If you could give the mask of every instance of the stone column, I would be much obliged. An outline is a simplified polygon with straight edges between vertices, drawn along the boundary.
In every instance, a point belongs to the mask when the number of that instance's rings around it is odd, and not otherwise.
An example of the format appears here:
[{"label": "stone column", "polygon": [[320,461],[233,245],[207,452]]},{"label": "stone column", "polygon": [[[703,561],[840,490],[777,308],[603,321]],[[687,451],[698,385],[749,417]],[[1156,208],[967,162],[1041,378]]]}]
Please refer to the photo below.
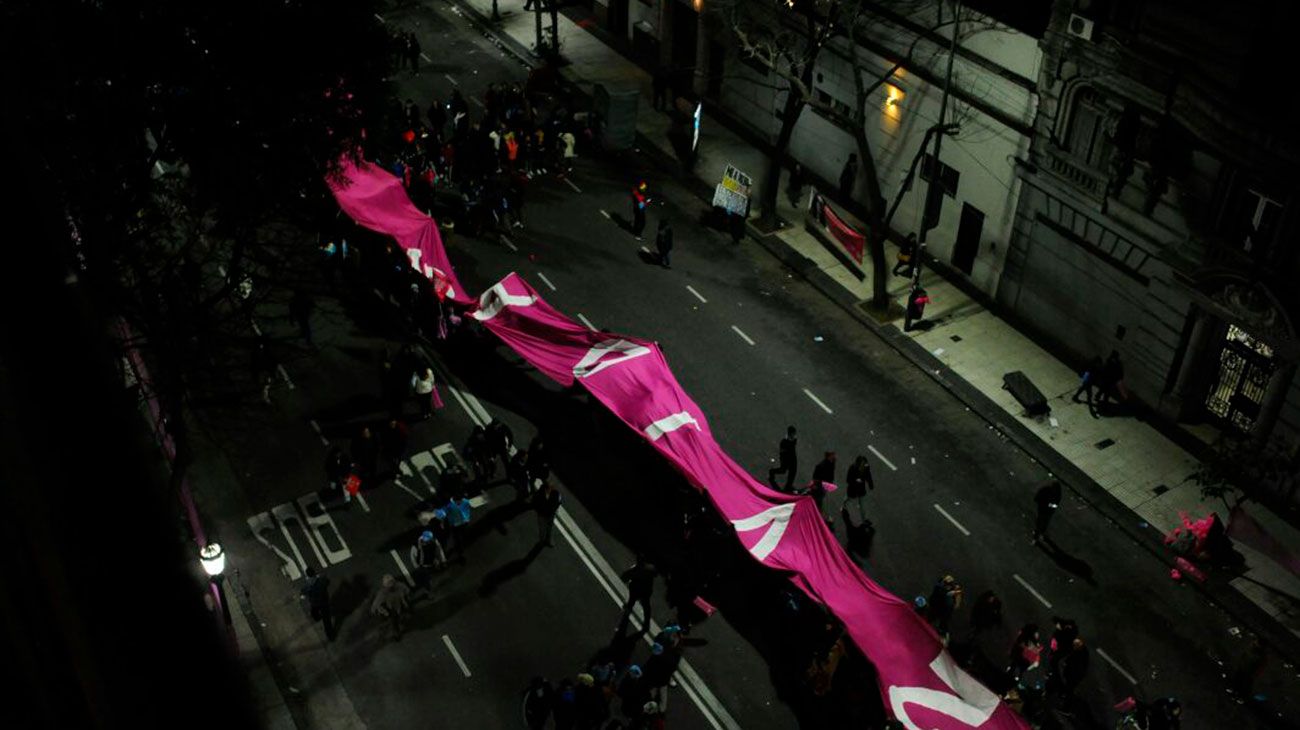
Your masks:
[{"label": "stone column", "polygon": [[697,32],[695,58],[695,68],[693,76],[693,88],[697,98],[703,99],[707,93],[708,77],[710,72],[709,65],[709,30],[708,25],[705,21],[706,13],[703,3],[696,2],[695,6],[697,10]]},{"label": "stone column", "polygon": [[1219,329],[1218,322],[1206,311],[1194,308],[1191,314],[1195,319],[1173,386],[1166,400],[1166,408],[1167,414],[1180,419],[1189,416],[1196,405],[1187,401],[1200,392],[1199,386],[1203,381],[1203,370],[1207,357],[1213,350]]},{"label": "stone column", "polygon": [[1252,425],[1250,435],[1253,440],[1262,445],[1267,441],[1275,425],[1281,409],[1285,401],[1296,371],[1296,365],[1292,363],[1279,362],[1268,383],[1258,416]]}]

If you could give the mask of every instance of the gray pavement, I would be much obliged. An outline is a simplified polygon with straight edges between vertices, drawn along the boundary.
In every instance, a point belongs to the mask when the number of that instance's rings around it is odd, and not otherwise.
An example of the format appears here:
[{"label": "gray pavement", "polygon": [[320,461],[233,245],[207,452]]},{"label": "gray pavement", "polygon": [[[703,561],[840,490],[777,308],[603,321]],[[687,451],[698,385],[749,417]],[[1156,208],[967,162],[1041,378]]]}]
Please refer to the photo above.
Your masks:
[{"label": "gray pavement", "polygon": [[[951,572],[966,586],[968,600],[989,588],[1002,597],[1007,625],[975,643],[997,665],[1020,623],[1075,617],[1095,654],[1083,694],[1092,718],[1060,719],[1079,727],[1107,725],[1110,704],[1135,692],[1147,698],[1176,693],[1186,704],[1187,727],[1262,726],[1224,695],[1216,659],[1231,659],[1243,648],[1228,618],[1191,589],[1169,582],[1161,565],[1092,507],[1068,499],[1053,527],[1054,552],[1029,546],[1033,487],[1046,473],[1014,445],[766,252],[698,225],[707,204],[671,176],[658,157],[630,155],[580,160],[571,182],[539,178],[530,189],[527,229],[503,242],[448,236],[449,250],[464,283],[474,292],[513,270],[528,278],[551,303],[598,326],[658,340],[682,383],[707,412],[720,443],[757,475],[765,473],[786,424],[799,426],[803,479],[823,449],[837,450],[842,471],[857,453],[870,455],[878,487],[866,504],[879,533],[867,571],[901,597],[927,593],[936,577]],[[217,515],[276,660],[309,727],[509,727],[517,725],[519,694],[531,675],[572,676],[611,633],[618,608],[594,557],[621,567],[636,549],[658,550],[669,559],[689,554],[672,535],[673,473],[651,462],[590,405],[565,394],[491,344],[447,353],[446,365],[491,414],[505,418],[521,442],[541,431],[551,443],[574,529],[587,535],[592,549],[575,551],[576,537],[533,557],[534,518],[509,512],[506,486],[489,490],[467,563],[437,577],[432,598],[417,602],[408,638],[389,644],[361,604],[382,573],[393,572],[414,533],[412,493],[389,484],[367,494],[367,507],[327,513],[347,549],[323,531],[340,561],[329,566],[343,623],[338,640],[328,645],[297,602],[298,582],[281,573],[281,558],[254,538],[245,521],[316,490],[325,448],[308,421],[317,420],[325,439],[337,440],[365,411],[375,384],[379,348],[401,335],[390,308],[364,295],[341,305],[322,300],[317,353],[295,347],[288,322],[267,320],[262,327],[286,343],[282,359],[295,387],[277,386],[272,409],[248,403],[204,414],[214,448],[195,482],[206,508]],[[741,562],[727,565],[715,589],[721,611],[699,629],[707,643],[687,655],[726,712],[742,727],[825,727],[789,678],[800,670],[773,636],[782,626],[772,581]],[[439,2],[385,17],[420,32],[422,46],[441,60],[400,84],[422,105],[434,88],[444,98],[454,78],[469,97],[490,81],[520,80],[521,68]],[[627,188],[643,174],[667,204],[652,214],[673,217],[677,238],[672,271],[648,264],[616,218],[627,215]],[[464,442],[477,409],[449,398],[436,421],[415,427],[413,453]],[[670,703],[670,728],[716,726],[682,688]],[[1294,696],[1294,671],[1274,663],[1260,686],[1276,698]],[[302,531],[293,532],[305,562],[319,559]],[[661,584],[655,615],[668,615]],[[419,496],[421,479],[402,482]],[[965,634],[964,611],[953,635]],[[271,542],[291,555],[285,539]]]}]

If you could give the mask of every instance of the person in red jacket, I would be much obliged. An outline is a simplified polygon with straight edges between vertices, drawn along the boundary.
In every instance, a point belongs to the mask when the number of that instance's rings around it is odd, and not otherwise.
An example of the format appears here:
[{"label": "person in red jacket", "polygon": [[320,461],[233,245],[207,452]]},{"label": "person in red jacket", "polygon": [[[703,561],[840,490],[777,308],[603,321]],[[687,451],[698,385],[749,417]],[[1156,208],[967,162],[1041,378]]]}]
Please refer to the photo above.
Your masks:
[{"label": "person in red jacket", "polygon": [[643,240],[642,235],[646,222],[646,208],[650,200],[646,183],[642,180],[632,191],[632,206],[633,220],[631,231],[638,240]]}]

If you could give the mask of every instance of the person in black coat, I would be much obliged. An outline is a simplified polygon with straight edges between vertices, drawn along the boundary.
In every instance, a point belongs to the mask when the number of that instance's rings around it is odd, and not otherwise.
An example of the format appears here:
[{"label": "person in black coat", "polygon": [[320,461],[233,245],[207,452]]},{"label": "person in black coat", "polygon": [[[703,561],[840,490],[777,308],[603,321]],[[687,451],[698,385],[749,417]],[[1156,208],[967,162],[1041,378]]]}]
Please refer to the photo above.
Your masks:
[{"label": "person in black coat", "polygon": [[651,617],[650,598],[652,594],[656,572],[653,566],[642,555],[638,555],[633,565],[622,573],[621,578],[628,586],[628,594],[616,631],[619,637],[626,633],[634,606],[639,603],[643,612],[643,622],[638,634],[644,634],[649,628]]},{"label": "person in black coat", "polygon": [[1035,525],[1032,535],[1031,543],[1036,545],[1045,538],[1052,517],[1059,508],[1062,498],[1062,487],[1059,480],[1053,479],[1039,487],[1035,495],[1036,513]]},{"label": "person in black coat", "polygon": [[778,449],[778,467],[769,470],[769,481],[774,489],[778,489],[775,479],[776,474],[785,474],[786,478],[784,490],[789,492],[792,488],[797,468],[797,436],[795,426],[790,426],[787,430],[787,436],[780,441]]},{"label": "person in black coat", "polygon": [[[817,504],[819,512],[824,515],[823,506],[825,497],[828,492],[828,485],[834,485],[836,456],[834,451],[826,451],[823,459],[814,467],[812,481],[809,487],[809,494],[813,497]],[[833,518],[826,518],[829,525],[833,523]]]},{"label": "person in black coat", "polygon": [[328,594],[329,578],[323,575],[317,574],[314,568],[309,566],[305,572],[307,580],[300,592],[301,598],[307,600],[312,618],[322,622],[328,641],[333,641],[335,637],[335,628]]},{"label": "person in black coat", "polygon": [[859,455],[850,466],[846,474],[846,501],[855,500],[859,508],[860,519],[865,519],[865,513],[863,505],[863,499],[868,491],[874,491],[874,482],[869,462],[866,456]]},{"label": "person in black coat", "polygon": [[660,264],[664,268],[671,268],[670,263],[670,254],[673,247],[673,232],[670,222],[666,219],[660,219],[658,226],[658,230],[656,236],[656,247],[658,252]]}]

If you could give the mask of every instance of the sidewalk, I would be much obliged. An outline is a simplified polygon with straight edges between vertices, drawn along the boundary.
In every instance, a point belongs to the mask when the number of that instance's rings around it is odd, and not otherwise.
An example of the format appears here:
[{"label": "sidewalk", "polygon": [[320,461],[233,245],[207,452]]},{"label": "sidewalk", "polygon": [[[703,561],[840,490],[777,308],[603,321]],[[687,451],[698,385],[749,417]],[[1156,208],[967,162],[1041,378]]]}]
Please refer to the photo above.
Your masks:
[{"label": "sidewalk", "polygon": [[[791,225],[769,237],[750,231],[765,247],[800,271],[810,282],[857,317],[1016,443],[1163,560],[1172,565],[1173,554],[1160,545],[1161,536],[1180,524],[1181,512],[1200,517],[1214,510],[1227,517],[1223,503],[1202,501],[1198,486],[1187,479],[1198,463],[1187,451],[1146,423],[1130,417],[1092,418],[1086,407],[1069,401],[1080,380],[1078,374],[933,270],[924,271],[922,283],[931,298],[925,317],[934,324],[929,330],[903,334],[900,324],[878,324],[862,308],[871,291],[870,263],[861,281],[818,239],[803,228],[804,214],[790,204],[782,189],[777,212]],[[1300,580],[1260,553],[1238,544],[1249,570],[1225,584],[1213,577],[1203,589],[1219,604],[1294,660],[1300,651]],[[558,19],[562,53],[571,63],[562,70],[563,78],[589,94],[593,85],[640,90],[637,129],[640,143],[654,145],[654,153],[676,159],[668,138],[669,118],[653,110],[650,74],[606,44],[562,13]],[[702,194],[719,182],[728,163],[760,181],[766,168],[766,154],[721,123],[706,107],[694,173]],[[499,0],[502,21],[490,24],[491,0],[448,0],[468,10],[478,23],[492,27],[511,51],[527,57],[535,36],[533,15],[522,11],[523,0]],[[1022,408],[1002,386],[1002,375],[1022,370],[1049,399],[1051,416],[1039,419],[1021,417]],[[1259,505],[1247,503],[1248,512],[1294,550],[1300,550],[1300,533]],[[901,299],[908,281],[893,276],[887,287],[892,299]],[[887,267],[892,268],[898,248],[887,243]],[[853,225],[859,221],[835,206]]]}]

